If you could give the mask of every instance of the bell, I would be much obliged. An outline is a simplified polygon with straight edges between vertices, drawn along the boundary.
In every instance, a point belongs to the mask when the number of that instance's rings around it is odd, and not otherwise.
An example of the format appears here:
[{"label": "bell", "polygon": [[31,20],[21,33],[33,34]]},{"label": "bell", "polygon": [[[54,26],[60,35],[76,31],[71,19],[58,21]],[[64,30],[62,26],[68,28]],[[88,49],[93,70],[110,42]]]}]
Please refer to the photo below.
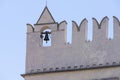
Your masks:
[{"label": "bell", "polygon": [[43,39],[43,35],[41,33],[40,38]]},{"label": "bell", "polygon": [[48,40],[49,42],[49,37],[47,31],[45,34],[44,41],[46,41],[46,44]]}]

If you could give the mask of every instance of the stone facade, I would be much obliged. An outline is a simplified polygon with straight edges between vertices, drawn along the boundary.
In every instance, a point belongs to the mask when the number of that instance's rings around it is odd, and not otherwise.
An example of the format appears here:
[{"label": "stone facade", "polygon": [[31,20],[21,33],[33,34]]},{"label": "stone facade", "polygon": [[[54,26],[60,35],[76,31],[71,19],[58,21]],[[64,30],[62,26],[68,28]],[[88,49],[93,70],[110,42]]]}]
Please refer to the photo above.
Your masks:
[{"label": "stone facade", "polygon": [[[74,21],[72,21],[72,43],[70,44],[67,43],[67,22],[65,21],[60,22],[62,23],[55,22],[55,21],[47,7],[46,6],[36,24],[34,24],[34,28],[31,24],[27,24],[27,39],[26,60],[26,73],[21,75],[26,79],[24,80],[78,80],[103,79],[119,80],[120,76],[120,27],[120,23],[117,17],[114,16],[113,18],[114,38],[112,39],[108,39],[108,31],[109,19],[107,16],[102,19],[100,23],[94,18],[92,19],[93,21],[93,40],[91,41],[87,41],[88,33],[88,22],[86,18],[82,21],[80,25],[79,25]],[[43,44],[43,38],[40,38],[41,33],[46,29],[50,29],[51,31],[51,46],[44,47]]]}]

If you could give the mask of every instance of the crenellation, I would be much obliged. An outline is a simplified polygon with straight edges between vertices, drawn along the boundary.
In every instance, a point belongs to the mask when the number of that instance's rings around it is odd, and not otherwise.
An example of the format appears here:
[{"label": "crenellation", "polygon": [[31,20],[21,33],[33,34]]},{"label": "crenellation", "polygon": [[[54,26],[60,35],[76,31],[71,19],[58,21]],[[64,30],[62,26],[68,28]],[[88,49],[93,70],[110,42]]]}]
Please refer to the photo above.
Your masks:
[{"label": "crenellation", "polygon": [[107,34],[108,36],[108,20],[110,20],[106,17],[104,17],[101,21],[99,25],[98,21],[94,18],[93,19],[93,41],[89,43],[92,43],[90,44],[90,48],[92,53],[91,58],[93,63],[97,64],[98,63],[105,63],[107,60],[106,59],[110,60],[106,57],[108,56],[108,52],[107,51],[109,50],[107,50],[109,46],[109,42],[108,38]]},{"label": "crenellation", "polygon": [[[80,31],[82,26],[84,23],[85,22],[89,23],[88,22],[86,18],[84,18],[81,22],[79,26],[78,25],[75,21],[72,21],[73,27],[75,26],[77,29],[75,30]],[[74,28],[73,29],[74,31]]]},{"label": "crenellation", "polygon": [[67,22],[65,21],[61,21],[63,22],[60,22],[58,27],[58,31],[60,31],[61,37],[59,35],[59,37],[61,40],[61,45],[63,43],[67,43]]},{"label": "crenellation", "polygon": [[109,21],[108,17],[104,17],[101,21],[99,25],[98,21],[94,18],[93,19],[93,41],[103,40],[108,39],[108,21]]},{"label": "crenellation", "polygon": [[[119,54],[120,48],[119,49],[120,45],[119,44],[120,44],[120,35],[119,35],[120,34],[120,26],[119,26],[119,21],[117,17],[113,16],[113,31],[114,33],[113,33],[114,36],[113,39],[108,41],[109,44],[107,44],[107,50],[106,51],[107,51],[107,56],[109,56],[109,58],[106,58],[106,61],[113,61],[113,62],[116,62],[120,60],[119,57],[120,57],[120,54]],[[110,59],[109,58],[110,58]]]},{"label": "crenellation", "polygon": [[[55,26],[59,28],[54,31],[55,30],[51,30],[52,32],[51,36],[52,42],[52,46],[56,46],[60,45],[58,46],[62,45],[67,42],[66,39],[67,32],[66,34],[67,30],[67,28],[66,30],[67,26],[66,22],[63,22]],[[55,37],[60,36],[57,38]]]},{"label": "crenellation", "polygon": [[98,27],[98,29],[101,29],[102,25],[102,22],[103,24],[106,19],[108,20],[110,19],[106,16],[99,22],[101,23],[98,22],[96,18],[92,18],[96,23]]},{"label": "crenellation", "polygon": [[[65,20],[61,22],[60,21],[58,28],[58,30],[63,30],[68,28],[64,28],[67,26],[67,22]],[[65,26],[64,27],[64,25],[65,25]]]},{"label": "crenellation", "polygon": [[[79,45],[84,42],[87,41],[88,33],[88,28],[87,30],[88,26],[88,22],[86,18],[85,19],[84,18],[78,27],[78,24],[74,21],[72,21],[72,44],[74,45]],[[80,44],[78,44],[78,43],[79,43]]]},{"label": "crenellation", "polygon": [[27,33],[34,32],[34,29],[32,25],[31,24],[27,24]]},{"label": "crenellation", "polygon": [[120,22],[118,18],[114,16],[113,17],[113,26],[114,38],[115,40],[118,39],[120,40],[120,34],[119,36],[120,32]]},{"label": "crenellation", "polygon": [[120,22],[118,18],[115,16],[113,16],[113,19],[117,19],[116,20],[118,23],[120,27]]},{"label": "crenellation", "polygon": [[76,31],[80,31],[80,29],[78,25],[75,21],[72,21],[72,28],[73,32]]}]

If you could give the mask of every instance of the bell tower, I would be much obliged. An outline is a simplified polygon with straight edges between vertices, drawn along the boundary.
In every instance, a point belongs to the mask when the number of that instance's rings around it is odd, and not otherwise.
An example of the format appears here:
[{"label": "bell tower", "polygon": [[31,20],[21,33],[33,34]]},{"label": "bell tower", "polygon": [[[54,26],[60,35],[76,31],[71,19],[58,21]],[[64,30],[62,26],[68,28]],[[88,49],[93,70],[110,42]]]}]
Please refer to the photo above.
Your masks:
[{"label": "bell tower", "polygon": [[49,60],[49,56],[55,54],[55,51],[54,50],[65,45],[66,43],[66,30],[67,22],[65,21],[63,21],[59,23],[55,21],[49,10],[47,6],[46,6],[43,11],[36,24],[34,24],[34,26],[30,24],[27,24],[27,38],[26,55],[26,69],[25,74],[23,75],[25,79],[25,80],[29,80],[31,79],[26,79],[26,76],[25,75],[30,74],[42,72],[47,68],[51,67],[54,65],[50,65],[53,63],[54,59],[53,60]]},{"label": "bell tower", "polygon": [[115,36],[113,40],[109,40],[107,37],[108,27],[108,22],[109,20],[107,16],[102,19],[100,23],[96,20],[98,19],[93,18],[93,41],[88,41],[86,40],[88,36],[88,21],[85,17],[82,21],[79,26],[75,21],[72,21],[72,43],[70,44],[66,44],[67,23],[66,21],[63,21],[59,23],[55,21],[49,10],[47,6],[46,6],[36,24],[32,25],[31,24],[27,24],[27,41],[26,52],[26,69],[25,74],[22,74],[25,80],[120,80],[120,34],[120,22],[117,17],[113,17],[113,24]]},{"label": "bell tower", "polygon": [[[27,37],[27,42],[29,42],[30,39],[30,41],[32,40],[36,40],[34,44],[35,46],[35,44],[40,47],[44,47],[43,46],[45,41],[47,43],[44,44],[48,43],[48,45],[54,46],[52,45],[58,45],[58,44],[60,45],[62,43],[66,43],[66,25],[67,25],[66,21],[62,21],[60,24],[56,22],[55,21],[48,8],[46,7],[48,6],[46,6],[43,11],[41,15],[36,24],[34,24],[34,28],[31,24],[27,24],[27,36],[30,36],[33,38],[32,36],[33,36],[34,33],[34,37],[35,39],[32,39],[28,38]],[[56,40],[56,37],[59,38],[60,38],[60,41]],[[27,44],[29,48],[30,44],[31,44],[33,43],[27,43]],[[57,36],[60,36],[58,37]]]}]

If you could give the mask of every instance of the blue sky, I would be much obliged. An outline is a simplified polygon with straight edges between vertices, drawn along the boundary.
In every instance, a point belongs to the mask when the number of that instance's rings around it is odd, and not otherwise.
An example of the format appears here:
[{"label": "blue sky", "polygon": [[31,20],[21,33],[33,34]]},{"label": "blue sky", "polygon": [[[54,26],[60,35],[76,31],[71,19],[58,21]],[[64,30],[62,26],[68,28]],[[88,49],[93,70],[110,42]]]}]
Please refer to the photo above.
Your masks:
[{"label": "blue sky", "polygon": [[[46,4],[46,0],[0,0],[0,24],[1,28],[0,33],[0,76],[1,80],[25,80],[19,75],[25,72],[25,65],[26,47],[26,25],[27,23],[34,24],[36,23]],[[85,18],[87,18],[89,26],[92,27],[92,17],[95,17],[99,22],[103,17],[108,16],[109,18],[111,23],[110,24],[112,23],[112,16],[115,16],[119,18],[120,20],[120,0],[47,0],[47,5],[54,18],[57,21],[55,22],[60,22],[64,20],[66,20],[68,23],[68,30],[71,30],[72,23],[70,22],[73,20],[77,22],[78,24]]]}]

